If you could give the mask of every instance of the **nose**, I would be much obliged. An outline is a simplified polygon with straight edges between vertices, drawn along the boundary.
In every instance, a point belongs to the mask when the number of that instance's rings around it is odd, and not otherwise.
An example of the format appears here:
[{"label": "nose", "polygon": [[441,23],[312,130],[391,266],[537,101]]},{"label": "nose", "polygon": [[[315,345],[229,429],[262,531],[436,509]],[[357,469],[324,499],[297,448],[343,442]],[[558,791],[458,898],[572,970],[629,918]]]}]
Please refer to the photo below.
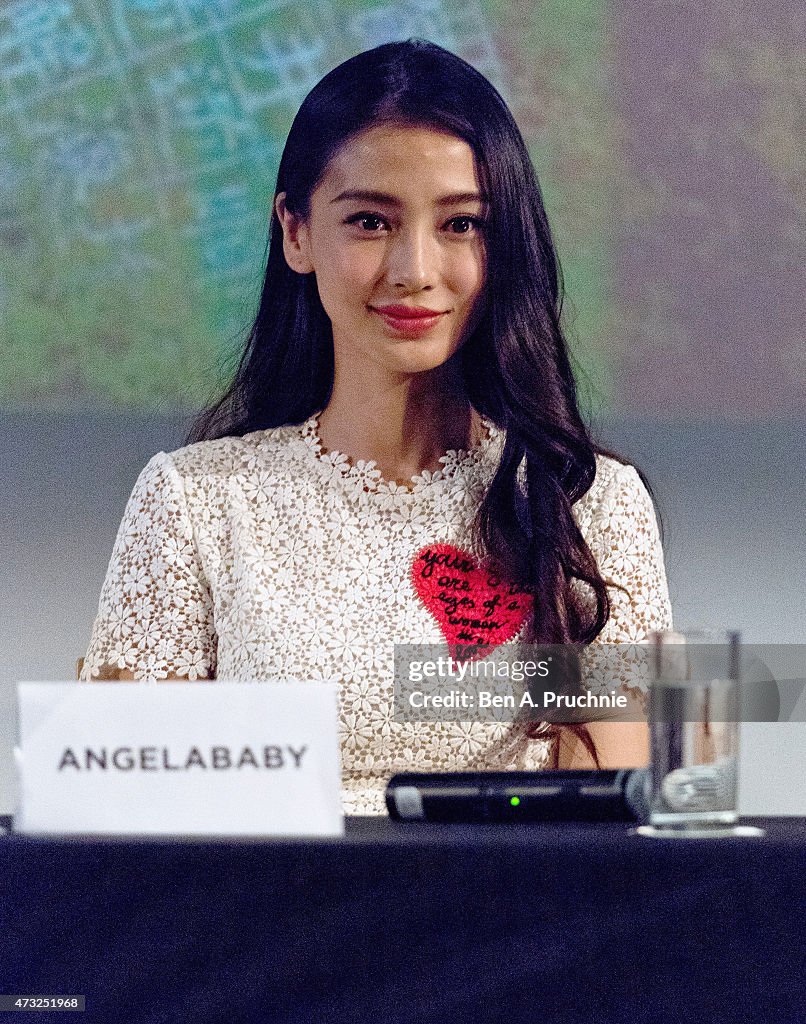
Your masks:
[{"label": "nose", "polygon": [[387,275],[391,283],[397,288],[401,288],[408,292],[422,291],[433,287],[438,273],[438,256],[429,230],[414,228],[402,231],[391,239],[387,260]]}]

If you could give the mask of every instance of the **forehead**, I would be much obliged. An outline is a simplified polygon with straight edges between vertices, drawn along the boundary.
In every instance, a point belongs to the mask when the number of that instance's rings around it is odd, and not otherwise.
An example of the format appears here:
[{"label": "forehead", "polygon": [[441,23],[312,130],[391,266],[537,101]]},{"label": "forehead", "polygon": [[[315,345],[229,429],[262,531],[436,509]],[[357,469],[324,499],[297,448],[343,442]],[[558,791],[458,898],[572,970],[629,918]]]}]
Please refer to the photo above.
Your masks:
[{"label": "forehead", "polygon": [[422,194],[427,191],[454,192],[477,191],[479,186],[473,151],[465,141],[457,137],[431,128],[388,124],[367,129],[346,142],[333,157],[321,182],[321,190],[335,194],[347,187]]}]

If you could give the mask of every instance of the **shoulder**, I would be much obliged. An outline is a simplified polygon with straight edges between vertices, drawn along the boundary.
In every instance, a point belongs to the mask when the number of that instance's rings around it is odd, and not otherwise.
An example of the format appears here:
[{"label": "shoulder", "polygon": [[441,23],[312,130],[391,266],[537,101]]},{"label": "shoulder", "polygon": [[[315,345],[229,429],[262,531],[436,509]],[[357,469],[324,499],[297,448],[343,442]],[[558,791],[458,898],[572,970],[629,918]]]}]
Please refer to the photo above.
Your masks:
[{"label": "shoulder", "polygon": [[301,426],[285,426],[248,433],[242,436],[231,436],[193,443],[168,453],[161,452],[148,463],[156,470],[176,474],[185,484],[205,480],[220,479],[274,469],[287,471],[289,462],[303,458],[306,448]]},{"label": "shoulder", "polygon": [[306,463],[307,444],[300,426],[287,426],[254,432],[241,436],[197,442],[167,453],[163,451],[154,455],[138,476],[130,501],[130,510],[147,511],[151,516],[158,507],[170,514],[181,512],[189,503],[196,508],[220,506],[219,495],[229,492],[232,483],[237,480],[257,481],[266,489],[273,486],[272,480],[285,481],[303,476]]},{"label": "shoulder", "polygon": [[655,524],[655,514],[652,499],[635,466],[605,455],[596,455],[596,475],[592,486],[574,506],[574,515],[589,543],[607,533],[611,541],[614,535],[628,535],[647,524]]},{"label": "shoulder", "polygon": [[596,454],[596,473],[594,481],[590,488],[577,503],[577,507],[595,508],[616,498],[628,499],[641,498],[648,493],[635,467],[610,456]]}]

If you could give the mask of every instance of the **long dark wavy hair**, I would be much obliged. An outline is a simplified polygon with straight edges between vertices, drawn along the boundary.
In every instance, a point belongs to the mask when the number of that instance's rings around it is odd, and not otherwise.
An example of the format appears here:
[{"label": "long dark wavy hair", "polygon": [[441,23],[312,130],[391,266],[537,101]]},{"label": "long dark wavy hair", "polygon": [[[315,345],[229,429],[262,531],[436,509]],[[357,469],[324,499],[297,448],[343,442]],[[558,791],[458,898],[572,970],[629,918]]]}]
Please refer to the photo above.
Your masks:
[{"label": "long dark wavy hair", "polygon": [[[348,140],[369,127],[387,123],[430,127],[464,140],[473,151],[482,193],[490,199],[484,232],[487,270],[484,311],[458,355],[471,406],[506,432],[500,462],[476,515],[476,537],[489,559],[507,578],[535,596],[530,638],[533,642],[587,644],[601,632],[611,612],[607,588],[572,513],[572,506],[589,490],[595,478],[597,452],[613,455],[593,442],[579,412],[575,382],[560,322],[563,298],[562,277],[534,168],[517,125],[502,97],[481,74],[459,57],[430,42],[415,39],[382,45],[349,59],[329,73],[311,90],[293,121],[279,167],[275,195],[285,191],[287,209],[304,219],[309,215],[311,197],[333,157]],[[333,386],[334,360],[331,325],[319,298],[314,274],[300,275],[289,268],[283,254],[281,225],[272,207],[267,264],[258,313],[234,379],[223,397],[197,420],[189,440],[195,441],[302,422],[327,406]]]}]

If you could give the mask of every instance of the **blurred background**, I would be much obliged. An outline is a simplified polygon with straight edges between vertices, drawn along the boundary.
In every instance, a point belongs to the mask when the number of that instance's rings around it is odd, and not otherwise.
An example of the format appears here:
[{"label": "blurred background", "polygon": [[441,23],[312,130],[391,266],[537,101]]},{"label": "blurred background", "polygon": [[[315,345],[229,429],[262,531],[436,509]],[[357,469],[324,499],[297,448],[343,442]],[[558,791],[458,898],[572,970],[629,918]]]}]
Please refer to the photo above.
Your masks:
[{"label": "blurred background", "polygon": [[[585,409],[598,438],[638,463],[653,484],[663,522],[670,587],[678,626],[738,627],[751,642],[804,643],[806,367],[806,13],[801,0],[496,0],[382,2],[345,0],[8,0],[0,5],[0,425],[2,429],[0,608],[0,814],[10,810],[15,680],[72,678],[86,644],[120,515],[138,472],[154,452],[180,447],[194,412],[218,392],[237,358],[257,303],[274,181],[285,136],[302,98],[327,71],[354,54],[384,41],[422,36],[464,57],[497,85],[520,124],[538,172],[566,279],[566,323]],[[806,771],[806,725],[753,725],[743,729],[760,772]],[[756,810],[752,778],[744,790],[745,811]],[[760,810],[777,810],[759,789]]]}]

